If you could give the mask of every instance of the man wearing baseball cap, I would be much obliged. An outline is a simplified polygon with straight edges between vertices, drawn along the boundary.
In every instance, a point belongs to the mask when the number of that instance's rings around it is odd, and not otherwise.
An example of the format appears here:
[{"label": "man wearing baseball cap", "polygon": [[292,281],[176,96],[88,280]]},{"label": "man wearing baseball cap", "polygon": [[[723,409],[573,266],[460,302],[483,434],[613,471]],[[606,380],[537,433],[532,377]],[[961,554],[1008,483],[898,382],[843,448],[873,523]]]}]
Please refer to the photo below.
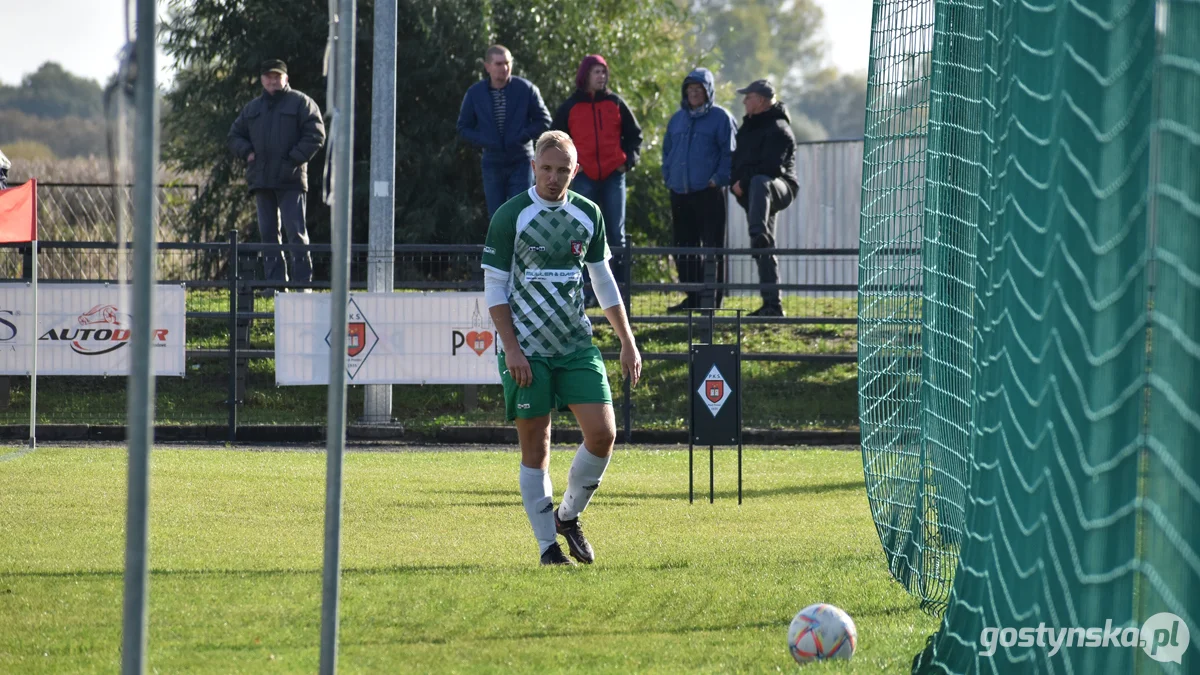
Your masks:
[{"label": "man wearing baseball cap", "polygon": [[[255,196],[260,234],[263,244],[283,244],[281,229],[287,233],[287,243],[308,245],[309,241],[305,221],[307,188],[307,164],[325,143],[325,130],[319,108],[313,99],[289,86],[286,62],[278,59],[270,59],[262,63],[259,69],[263,93],[246,105],[234,122],[228,136],[228,144],[233,154],[247,162],[246,178],[249,190]],[[312,281],[312,262],[309,253],[290,252],[287,268],[280,252],[264,252],[264,272],[266,279],[284,282],[289,280],[288,267],[293,281],[308,283]]]},{"label": "man wearing baseball cap", "polygon": [[[752,248],[775,248],[775,216],[793,202],[799,188],[795,165],[796,141],[790,126],[790,117],[783,103],[776,100],[774,87],[769,80],[762,79],[736,91],[742,95],[746,114],[736,137],[736,145],[732,156],[731,189],[740,205],[746,210]],[[774,285],[779,283],[777,258],[772,254],[755,255],[759,270],[760,285]],[[764,304],[749,316],[784,316],[779,289],[763,289],[761,293]]]}]

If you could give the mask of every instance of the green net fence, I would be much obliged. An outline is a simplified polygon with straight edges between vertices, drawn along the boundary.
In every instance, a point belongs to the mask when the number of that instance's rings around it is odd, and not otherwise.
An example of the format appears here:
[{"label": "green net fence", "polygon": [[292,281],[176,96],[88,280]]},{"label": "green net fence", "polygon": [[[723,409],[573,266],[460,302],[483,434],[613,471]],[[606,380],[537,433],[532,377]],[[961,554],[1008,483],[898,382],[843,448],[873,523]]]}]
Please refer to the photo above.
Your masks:
[{"label": "green net fence", "polygon": [[[944,611],[942,626],[913,665],[920,672],[1200,672],[1197,645],[1180,652],[1179,635],[1200,630],[1200,186],[1200,1],[1001,2],[984,0],[876,1],[864,171],[860,312],[860,393],[864,467],[872,510],[893,575],[932,608]],[[922,79],[894,75],[927,54],[926,101],[895,102]]]},{"label": "green net fence", "polygon": [[875,3],[864,148],[859,290],[859,380],[860,424],[868,497],[893,576],[913,592],[932,602],[945,601],[955,560],[945,560],[946,550],[931,546],[925,520],[929,506],[921,434],[922,232],[925,225],[926,158],[934,10],[933,0]]}]

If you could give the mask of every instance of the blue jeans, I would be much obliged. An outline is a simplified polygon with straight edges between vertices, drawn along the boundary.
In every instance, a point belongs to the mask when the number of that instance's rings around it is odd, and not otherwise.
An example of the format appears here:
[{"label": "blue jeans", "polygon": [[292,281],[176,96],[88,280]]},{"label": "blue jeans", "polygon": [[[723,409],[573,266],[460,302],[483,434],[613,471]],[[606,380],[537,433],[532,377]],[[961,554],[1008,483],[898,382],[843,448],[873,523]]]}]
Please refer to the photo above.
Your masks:
[{"label": "blue jeans", "polygon": [[[610,249],[619,248],[626,246],[625,218],[626,204],[626,178],[624,173],[615,173],[601,181],[594,181],[580,171],[574,179],[571,185],[572,190],[596,203],[599,207],[604,221],[606,238]],[[618,284],[624,284],[625,280],[624,256],[614,252],[610,267]]]},{"label": "blue jeans", "polygon": [[513,197],[529,189],[533,184],[533,174],[531,162],[527,159],[520,162],[501,164],[492,164],[485,161],[482,165],[483,182],[489,220],[504,203]]}]

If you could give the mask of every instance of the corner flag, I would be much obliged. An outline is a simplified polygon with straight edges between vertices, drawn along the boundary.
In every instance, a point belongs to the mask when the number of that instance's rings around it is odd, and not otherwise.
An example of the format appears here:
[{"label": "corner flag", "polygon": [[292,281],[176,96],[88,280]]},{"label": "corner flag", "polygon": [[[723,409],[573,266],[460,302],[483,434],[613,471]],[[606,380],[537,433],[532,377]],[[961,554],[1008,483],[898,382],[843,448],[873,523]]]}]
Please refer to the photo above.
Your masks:
[{"label": "corner flag", "polygon": [[0,243],[8,243],[31,242],[37,240],[37,221],[36,180],[31,180],[19,187],[0,191]]},{"label": "corner flag", "polygon": [[32,243],[32,267],[33,321],[29,443],[31,447],[36,445],[36,415],[38,319],[37,288],[38,271],[37,264],[37,201],[36,180],[31,179],[20,187],[0,191],[0,243]]}]

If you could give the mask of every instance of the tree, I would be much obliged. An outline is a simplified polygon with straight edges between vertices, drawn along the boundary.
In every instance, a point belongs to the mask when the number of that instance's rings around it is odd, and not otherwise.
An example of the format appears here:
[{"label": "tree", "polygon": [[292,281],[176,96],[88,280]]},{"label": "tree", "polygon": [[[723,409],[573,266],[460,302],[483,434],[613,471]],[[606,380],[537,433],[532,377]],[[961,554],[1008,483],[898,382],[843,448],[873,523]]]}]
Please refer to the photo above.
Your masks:
[{"label": "tree", "polygon": [[[206,186],[192,209],[193,235],[197,240],[216,240],[232,229],[250,232],[254,210],[243,179],[244,163],[232,157],[225,144],[229,128],[242,107],[261,92],[258,65],[267,58],[280,57],[288,61],[291,85],[324,104],[325,79],[322,74],[324,47],[328,30],[328,3],[321,0],[297,0],[291,4],[285,20],[276,4],[259,0],[231,3],[215,0],[172,0],[163,33],[166,51],[176,58],[178,69],[173,89],[165,95],[169,109],[163,117],[163,159],[182,169],[207,174]],[[319,208],[320,200],[310,198],[310,208],[318,223],[316,239],[328,241],[328,219]],[[323,152],[314,158],[310,181],[319,196],[320,167],[324,157]],[[364,53],[360,46],[357,57],[360,63]],[[361,85],[356,94],[362,99]]]},{"label": "tree", "polygon": [[823,54],[824,45],[819,36],[823,14],[813,0],[735,0],[693,0],[693,9],[699,19],[697,33],[700,47],[717,55],[720,61],[719,76],[721,80],[741,87],[756,79],[772,78],[784,102],[792,103],[804,85],[807,76],[818,70]]},{"label": "tree", "polygon": [[839,74],[836,70],[828,69],[811,78],[798,97],[794,110],[820,126],[828,138],[838,139],[859,138],[863,136],[866,105],[867,82],[865,73]]},{"label": "tree", "polygon": [[101,88],[95,81],[71,75],[56,63],[46,62],[14,87],[0,85],[0,143],[9,144],[21,141],[27,141],[47,146],[56,156],[65,157],[100,155],[105,151],[104,120]]},{"label": "tree", "polygon": [[[465,90],[482,76],[481,58],[489,42],[501,42],[514,51],[518,74],[531,78],[541,89],[551,109],[568,96],[577,63],[587,53],[604,52],[613,64],[614,84],[634,109],[645,128],[644,164],[631,176],[630,231],[666,232],[668,212],[662,192],[657,150],[667,116],[678,106],[678,87],[691,62],[685,57],[686,34],[683,15],[671,0],[630,3],[611,1],[561,4],[545,0],[411,0],[398,5],[396,196],[396,238],[397,242],[480,243],[487,228],[478,151],[457,140],[456,120]],[[260,92],[256,67],[262,59],[277,57],[288,61],[292,85],[324,104],[325,81],[321,74],[321,60],[328,29],[327,3],[322,0],[300,0],[285,22],[280,20],[276,2],[247,0],[231,5],[221,0],[174,0],[165,33],[166,48],[180,66],[174,89],[166,97],[172,111],[165,119],[164,157],[189,170],[205,170],[209,183],[196,208],[197,235],[212,238],[233,227],[249,230],[253,212],[241,176],[244,166],[225,150],[225,136],[239,109]],[[355,241],[365,241],[372,73],[373,1],[358,2],[355,133]],[[328,241],[328,214],[310,194],[313,240]],[[315,192],[321,171],[309,171]]]},{"label": "tree", "polygon": [[28,115],[53,119],[59,119],[70,116],[85,118],[103,117],[102,93],[100,85],[96,81],[72,75],[55,62],[46,62],[34,72],[24,77],[20,84],[15,87],[0,85],[0,108],[20,111]]},{"label": "tree", "polygon": [[633,242],[640,244],[668,244],[671,240],[669,199],[661,178],[661,142],[668,121],[680,105],[682,80],[695,67],[715,61],[695,47],[689,28],[694,20],[672,0],[651,0],[639,3],[617,2],[562,3],[555,0],[497,0],[491,3],[491,35],[513,51],[518,73],[538,84],[551,112],[575,91],[575,72],[584,55],[602,53],[610,67],[610,87],[625,99],[644,130],[640,164],[627,178],[629,189],[626,232]]}]

